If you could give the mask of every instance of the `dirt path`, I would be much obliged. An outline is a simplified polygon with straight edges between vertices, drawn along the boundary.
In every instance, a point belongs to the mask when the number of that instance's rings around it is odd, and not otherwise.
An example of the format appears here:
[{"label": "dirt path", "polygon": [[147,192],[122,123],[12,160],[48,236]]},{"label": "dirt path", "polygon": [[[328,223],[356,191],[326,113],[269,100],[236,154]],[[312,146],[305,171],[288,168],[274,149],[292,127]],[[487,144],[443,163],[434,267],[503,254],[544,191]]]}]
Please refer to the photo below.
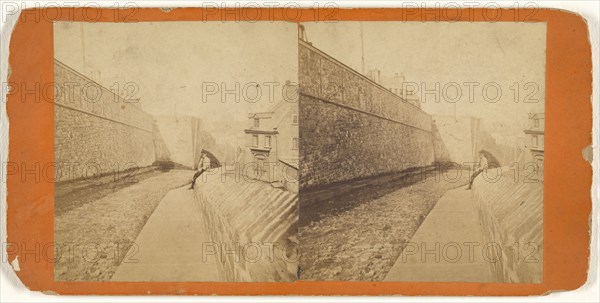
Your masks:
[{"label": "dirt path", "polygon": [[87,203],[55,216],[55,238],[56,246],[55,279],[63,281],[100,281],[109,280],[129,249],[144,225],[162,198],[171,190],[189,183],[191,178],[190,171],[184,170],[173,170],[156,175],[107,195],[102,198]]},{"label": "dirt path", "polygon": [[112,174],[108,174],[87,179],[77,180],[66,182],[62,182],[55,184],[55,199],[54,212],[57,217],[69,211],[91,202],[98,200],[108,195],[152,177],[165,173],[153,167],[145,167]]},{"label": "dirt path", "polygon": [[[302,247],[301,270],[301,278],[308,280],[340,280],[363,281],[382,281],[400,254],[405,243],[409,241],[429,212],[442,195],[448,190],[465,184],[468,177],[468,171],[462,171],[461,177],[451,183],[443,178],[436,180],[435,173],[416,180],[399,180],[395,182],[385,182],[380,186],[361,186],[361,190],[353,191],[330,199],[312,207],[301,207],[301,220],[304,224],[300,227],[299,236]],[[453,178],[453,173],[447,173]],[[336,192],[335,187],[331,191]]]}]

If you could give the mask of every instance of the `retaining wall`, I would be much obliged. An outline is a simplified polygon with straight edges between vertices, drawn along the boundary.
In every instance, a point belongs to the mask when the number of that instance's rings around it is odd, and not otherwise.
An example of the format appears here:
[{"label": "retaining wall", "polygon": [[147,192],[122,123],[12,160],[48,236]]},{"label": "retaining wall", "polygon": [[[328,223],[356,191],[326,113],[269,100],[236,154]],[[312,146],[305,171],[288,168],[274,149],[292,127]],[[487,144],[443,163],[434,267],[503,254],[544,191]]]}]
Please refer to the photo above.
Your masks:
[{"label": "retaining wall", "polygon": [[106,88],[73,70],[55,59],[54,69],[55,83],[54,125],[55,131],[55,178],[57,182],[82,178],[91,177],[102,174],[117,172],[137,167],[149,166],[154,162],[153,131],[153,121],[151,116],[143,111],[131,100],[125,100]]},{"label": "retaining wall", "polygon": [[198,212],[210,233],[211,249],[219,259],[218,265],[221,276],[218,281],[261,282],[291,282],[296,280],[298,264],[298,245],[296,237],[298,226],[298,196],[288,191],[273,187],[269,184],[261,181],[241,179],[237,182],[234,175],[227,175],[223,181],[224,167],[207,172],[198,180],[195,195]]},{"label": "retaining wall", "polygon": [[434,161],[433,140],[431,133],[431,116],[404,99],[307,43],[299,41],[299,74],[300,94],[299,103],[300,131],[300,188],[305,189],[331,183],[403,170],[412,167],[429,165]]},{"label": "retaining wall", "polygon": [[221,161],[225,158],[212,135],[204,131],[200,119],[189,116],[155,116],[155,122],[156,126],[155,130],[156,136],[155,142],[156,156],[156,161],[169,161],[191,168],[197,168],[197,164],[203,149],[209,151]]},{"label": "retaining wall", "polygon": [[490,262],[490,267],[495,280],[507,283],[542,283],[543,273],[543,182],[526,178],[522,175],[516,178],[513,171],[506,167],[502,167],[503,174],[495,181],[495,173],[490,171],[487,182],[481,175],[476,178],[473,187],[473,194],[479,206],[479,214],[485,238],[486,244],[493,243],[490,252],[493,259],[496,252],[501,251],[498,262]]}]

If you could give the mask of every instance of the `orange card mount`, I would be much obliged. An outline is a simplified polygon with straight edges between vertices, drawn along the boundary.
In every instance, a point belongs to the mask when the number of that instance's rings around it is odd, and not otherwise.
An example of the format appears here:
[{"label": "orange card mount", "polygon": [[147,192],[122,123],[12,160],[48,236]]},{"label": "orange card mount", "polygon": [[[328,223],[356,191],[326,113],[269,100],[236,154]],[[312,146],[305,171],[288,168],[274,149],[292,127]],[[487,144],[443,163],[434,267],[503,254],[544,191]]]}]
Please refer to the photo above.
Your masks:
[{"label": "orange card mount", "polygon": [[[31,290],[70,295],[102,294],[113,295],[436,295],[539,295],[558,290],[574,290],[586,283],[589,260],[592,168],[581,152],[591,144],[592,116],[592,72],[591,49],[585,20],[576,14],[551,9],[427,9],[235,9],[231,10],[187,8],[169,10],[138,8],[118,10],[90,8],[24,10],[14,29],[10,43],[10,89],[6,105],[9,123],[9,152],[6,166],[8,254],[9,263],[18,265],[17,277]],[[311,36],[299,24],[318,21],[349,22],[398,22],[399,26],[415,22],[434,23],[449,21],[469,24],[545,23],[545,122],[543,156],[543,223],[537,232],[543,233],[543,262],[538,277],[519,284],[513,280],[491,281],[388,281],[383,278],[345,282],[337,279],[298,279],[302,274],[302,240],[298,241],[295,233],[303,223],[303,188],[311,188],[311,194],[328,188],[318,186],[331,176],[302,170],[316,155],[306,156],[308,141],[301,132],[311,123],[304,121],[307,86],[303,86],[303,68],[298,68],[298,58],[308,65],[318,61],[338,66],[346,82],[373,91],[386,89],[340,58],[329,60],[325,51],[310,43]],[[176,28],[187,24],[175,21],[199,22],[222,27],[250,20],[258,27],[271,26],[293,35],[289,59],[273,55],[269,59],[280,64],[291,61],[290,76],[281,76],[277,92],[286,90],[290,83],[300,83],[300,109],[281,105],[249,111],[244,117],[248,123],[240,133],[243,148],[217,148],[198,130],[208,126],[193,119],[174,121],[150,117],[134,104],[137,99],[128,93],[136,88],[121,84],[114,88],[101,79],[108,73],[85,71],[57,59],[55,27],[61,22],[91,23],[108,26],[171,23]],[[182,265],[157,262],[148,276],[139,279],[129,278],[145,270],[134,264],[121,271],[102,242],[85,248],[86,254],[64,262],[71,252],[57,238],[91,233],[100,238],[122,232],[124,242],[135,240],[124,247],[110,247],[122,264],[135,249],[135,245],[156,247],[156,253],[139,253],[134,259],[142,261],[160,257],[160,251],[181,243],[164,233],[171,228],[191,241],[197,241],[196,225],[205,223],[214,230],[209,246],[199,242],[197,248],[213,256],[221,253],[214,237],[233,242],[246,241],[244,235],[250,233],[263,243],[274,243],[273,257],[267,262],[235,261],[216,262],[212,269],[218,272],[213,280],[160,276],[161,271]],[[276,156],[276,160],[286,173],[269,182],[257,182],[230,191],[247,203],[220,208],[218,191],[230,189],[225,182],[207,188],[214,166],[229,170],[226,159],[242,159],[245,151],[252,152],[251,168]],[[105,106],[86,106],[65,103],[65,95],[56,84],[62,81],[86,87],[90,83],[103,83],[103,87],[86,89],[85,95],[95,97],[99,91],[112,98]],[[72,179],[57,174],[56,164],[64,157],[81,162],[91,155],[104,159],[99,165],[85,168],[95,176],[73,172]],[[118,207],[128,215],[113,217],[114,223],[101,227],[93,225],[102,205],[85,203],[98,195],[102,197],[104,205]],[[113,144],[104,145],[78,136],[78,132],[95,127],[94,123],[87,123],[83,116],[107,121],[104,128],[94,129],[94,137]],[[161,153],[180,136],[192,139],[187,154]],[[207,217],[198,221],[166,220],[160,228],[144,230],[164,218],[175,218],[195,211],[203,212]],[[161,192],[170,204],[150,196],[139,198],[137,188],[152,181],[149,186]],[[432,132],[426,114],[405,104],[420,121],[403,123]],[[61,216],[77,210],[80,225],[63,225]],[[70,143],[86,147],[81,153],[65,156],[60,149]],[[119,168],[107,171],[102,165],[111,156],[124,158]],[[120,204],[107,198],[108,192],[125,192],[129,204]],[[80,195],[68,201],[83,201],[81,205],[57,203],[57,199],[67,197],[74,187]],[[246,242],[241,249],[250,254],[265,253],[265,247]],[[372,109],[364,115],[393,122],[396,117]],[[183,126],[172,133],[162,132],[162,141],[156,139],[156,129],[175,124]],[[195,51],[226,47],[208,39],[204,45],[198,45]],[[211,97],[221,80],[215,75],[215,85],[204,85],[205,97]],[[155,75],[140,66],[139,73],[159,80],[171,77],[167,74]],[[242,92],[268,86],[266,80],[253,86],[239,85]],[[124,146],[153,146],[152,152],[137,152]],[[186,190],[193,175],[203,181],[193,190]],[[315,91],[311,97],[314,102],[333,103]],[[157,33],[157,44],[169,43],[169,36]],[[171,59],[157,56],[155,63],[169,66]],[[249,51],[247,60],[257,61],[262,55]],[[135,179],[133,186],[117,185],[117,181]],[[396,97],[384,92],[381,105]],[[264,213],[253,211],[247,204],[270,210]],[[289,113],[289,124],[270,125],[268,121],[286,121]],[[195,198],[195,203],[181,203],[186,195]],[[119,222],[130,222],[127,231],[119,229]],[[239,36],[250,45],[257,37]],[[113,61],[127,66],[114,52]],[[188,87],[180,85],[171,89],[184,92]],[[142,57],[143,49],[128,49]],[[361,112],[349,102],[344,107]],[[246,61],[231,57],[240,66]],[[73,271],[82,273],[81,277],[70,276]],[[252,199],[260,193],[266,196],[262,199]],[[158,112],[165,108],[143,109]],[[181,157],[182,161],[162,161]],[[513,276],[522,277],[517,268]],[[77,57],[82,50],[72,50]]]}]

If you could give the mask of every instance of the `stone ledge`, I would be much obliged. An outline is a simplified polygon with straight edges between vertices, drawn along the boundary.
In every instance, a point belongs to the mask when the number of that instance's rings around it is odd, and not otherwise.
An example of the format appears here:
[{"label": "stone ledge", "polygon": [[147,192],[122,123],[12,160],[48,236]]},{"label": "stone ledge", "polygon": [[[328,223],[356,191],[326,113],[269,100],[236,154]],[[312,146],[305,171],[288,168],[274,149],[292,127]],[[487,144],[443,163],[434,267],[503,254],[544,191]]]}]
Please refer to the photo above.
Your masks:
[{"label": "stone ledge", "polygon": [[297,239],[298,214],[297,209],[298,198],[296,194],[271,186],[265,182],[242,180],[236,183],[233,179],[222,182],[220,175],[212,175],[199,179],[195,191],[195,201],[198,206],[198,211],[209,233],[209,237],[220,256],[219,270],[222,274],[221,281],[284,282],[291,282],[296,280],[298,264]]},{"label": "stone ledge", "polygon": [[497,280],[507,283],[542,283],[543,274],[543,182],[531,183],[524,182],[522,177],[516,180],[513,172],[504,166],[502,171],[505,171],[496,182],[486,182],[482,176],[476,178],[473,187],[473,195],[479,207],[478,211],[482,225],[486,243],[497,243],[501,249],[502,255],[500,262],[490,263],[491,269]]}]

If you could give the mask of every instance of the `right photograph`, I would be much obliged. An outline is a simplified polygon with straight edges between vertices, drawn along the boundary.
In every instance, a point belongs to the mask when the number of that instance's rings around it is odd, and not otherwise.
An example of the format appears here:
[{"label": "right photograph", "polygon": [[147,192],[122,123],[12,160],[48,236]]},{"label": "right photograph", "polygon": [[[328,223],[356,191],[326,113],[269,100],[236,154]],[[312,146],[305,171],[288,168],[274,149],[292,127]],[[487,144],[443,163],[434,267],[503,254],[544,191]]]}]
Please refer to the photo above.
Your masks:
[{"label": "right photograph", "polygon": [[497,22],[367,22],[301,23],[298,30],[299,132],[299,245],[302,249],[298,272],[298,279],[313,281],[383,281],[525,283],[542,283],[546,30],[546,23]]}]

